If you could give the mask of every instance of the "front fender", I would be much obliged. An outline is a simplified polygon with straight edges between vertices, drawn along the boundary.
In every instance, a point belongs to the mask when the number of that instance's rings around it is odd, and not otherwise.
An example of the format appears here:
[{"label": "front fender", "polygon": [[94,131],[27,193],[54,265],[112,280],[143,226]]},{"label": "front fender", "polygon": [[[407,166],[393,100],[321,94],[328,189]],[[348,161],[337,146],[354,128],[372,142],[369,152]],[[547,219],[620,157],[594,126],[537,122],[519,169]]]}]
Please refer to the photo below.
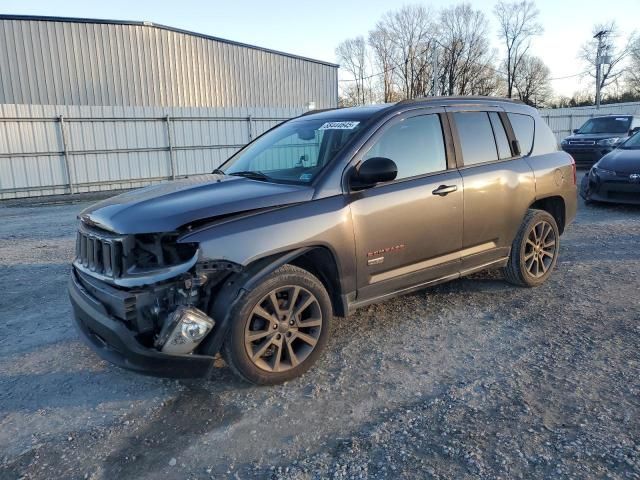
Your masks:
[{"label": "front fender", "polygon": [[343,292],[355,291],[355,247],[350,209],[344,196],[340,195],[294,205],[214,225],[206,226],[189,233],[180,238],[180,242],[193,242],[199,244],[201,261],[216,260],[226,260],[247,267],[259,260],[264,258],[307,247],[321,246],[330,250],[336,261]]}]

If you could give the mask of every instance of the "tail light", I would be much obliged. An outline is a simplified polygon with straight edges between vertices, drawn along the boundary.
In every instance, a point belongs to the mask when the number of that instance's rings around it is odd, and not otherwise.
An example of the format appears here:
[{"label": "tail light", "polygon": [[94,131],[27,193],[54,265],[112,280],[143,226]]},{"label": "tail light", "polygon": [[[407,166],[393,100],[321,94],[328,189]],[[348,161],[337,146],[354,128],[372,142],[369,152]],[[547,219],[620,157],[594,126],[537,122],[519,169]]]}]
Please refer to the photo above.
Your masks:
[{"label": "tail light", "polygon": [[572,156],[571,159],[571,163],[573,179],[573,184],[576,185],[577,185],[577,169],[575,160]]}]

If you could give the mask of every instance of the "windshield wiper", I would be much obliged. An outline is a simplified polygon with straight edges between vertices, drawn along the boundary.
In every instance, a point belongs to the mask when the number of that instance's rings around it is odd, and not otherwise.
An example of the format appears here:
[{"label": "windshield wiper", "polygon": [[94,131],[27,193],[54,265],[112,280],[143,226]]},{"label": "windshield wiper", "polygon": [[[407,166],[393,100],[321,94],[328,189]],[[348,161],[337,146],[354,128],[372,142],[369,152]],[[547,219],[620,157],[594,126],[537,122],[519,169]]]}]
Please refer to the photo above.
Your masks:
[{"label": "windshield wiper", "polygon": [[237,172],[233,172],[228,175],[239,176],[255,180],[265,181],[269,181],[270,177],[260,171],[241,171]]}]

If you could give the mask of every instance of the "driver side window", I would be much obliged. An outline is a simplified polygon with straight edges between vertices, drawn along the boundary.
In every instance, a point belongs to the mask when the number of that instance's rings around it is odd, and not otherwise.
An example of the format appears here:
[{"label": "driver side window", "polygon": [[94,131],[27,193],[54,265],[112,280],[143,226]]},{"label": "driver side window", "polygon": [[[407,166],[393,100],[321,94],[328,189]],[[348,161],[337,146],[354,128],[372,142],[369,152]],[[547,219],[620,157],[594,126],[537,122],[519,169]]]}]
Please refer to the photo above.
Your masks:
[{"label": "driver side window", "polygon": [[443,133],[439,115],[435,114],[430,114],[407,118],[389,127],[369,150],[363,160],[375,157],[383,157],[388,158],[395,162],[398,169],[397,180],[446,170],[447,166]]}]

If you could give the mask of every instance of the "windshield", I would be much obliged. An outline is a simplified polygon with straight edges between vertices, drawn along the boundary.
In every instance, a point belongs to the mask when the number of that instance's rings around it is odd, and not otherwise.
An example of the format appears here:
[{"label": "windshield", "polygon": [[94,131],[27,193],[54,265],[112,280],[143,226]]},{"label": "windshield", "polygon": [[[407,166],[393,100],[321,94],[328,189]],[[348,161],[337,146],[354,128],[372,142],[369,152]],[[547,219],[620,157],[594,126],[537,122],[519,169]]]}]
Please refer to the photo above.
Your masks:
[{"label": "windshield", "polygon": [[628,149],[640,149],[640,132],[638,132],[621,145],[619,148]]},{"label": "windshield", "polygon": [[588,120],[576,133],[583,134],[618,133],[626,133],[630,130],[631,117],[601,117]]},{"label": "windshield", "polygon": [[229,159],[220,170],[229,175],[239,175],[262,181],[280,181],[298,183],[310,183],[324,167],[332,161],[340,151],[361,127],[360,121],[331,121],[326,119],[300,119],[285,123],[267,133]]}]

